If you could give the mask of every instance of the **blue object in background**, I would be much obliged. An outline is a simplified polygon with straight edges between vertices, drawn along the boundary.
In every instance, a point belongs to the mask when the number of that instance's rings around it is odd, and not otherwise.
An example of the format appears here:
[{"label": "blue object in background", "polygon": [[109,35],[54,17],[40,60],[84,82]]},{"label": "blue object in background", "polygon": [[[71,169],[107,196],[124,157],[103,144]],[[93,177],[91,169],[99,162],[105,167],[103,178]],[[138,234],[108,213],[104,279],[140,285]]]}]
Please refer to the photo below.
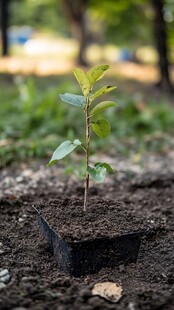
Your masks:
[{"label": "blue object in background", "polygon": [[118,60],[121,61],[128,61],[132,60],[132,56],[128,49],[126,48],[122,48],[124,49],[121,49]]},{"label": "blue object in background", "polygon": [[23,45],[31,38],[33,31],[33,30],[30,26],[18,27],[14,27],[16,26],[9,28],[8,33],[8,40],[10,45],[16,44]]}]

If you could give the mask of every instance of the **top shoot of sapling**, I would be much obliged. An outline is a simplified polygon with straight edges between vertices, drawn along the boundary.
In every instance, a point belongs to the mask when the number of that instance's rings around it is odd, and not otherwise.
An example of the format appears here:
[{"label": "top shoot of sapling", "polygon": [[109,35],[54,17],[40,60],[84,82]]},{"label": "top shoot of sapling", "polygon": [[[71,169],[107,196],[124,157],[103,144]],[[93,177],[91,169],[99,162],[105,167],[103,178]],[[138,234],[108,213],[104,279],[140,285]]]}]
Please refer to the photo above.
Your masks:
[{"label": "top shoot of sapling", "polygon": [[113,170],[109,164],[100,162],[95,163],[92,168],[89,164],[89,145],[91,137],[91,130],[98,136],[101,138],[106,138],[110,133],[110,124],[106,119],[98,117],[105,109],[116,106],[116,103],[111,101],[103,101],[94,105],[94,101],[98,98],[104,94],[113,90],[117,87],[108,85],[103,87],[92,93],[93,87],[97,81],[103,77],[105,72],[109,67],[109,65],[99,65],[92,68],[86,73],[79,68],[74,68],[73,72],[81,88],[83,95],[77,95],[68,93],[60,94],[61,100],[75,106],[80,107],[84,111],[85,115],[85,143],[84,147],[79,139],[75,139],[73,142],[69,141],[65,141],[59,145],[53,154],[51,159],[48,164],[48,166],[55,164],[59,160],[63,158],[74,150],[78,146],[82,148],[85,152],[86,165],[86,169],[84,199],[84,211],[86,211],[88,200],[89,176],[96,182],[103,182],[107,173],[108,172],[113,173]]}]

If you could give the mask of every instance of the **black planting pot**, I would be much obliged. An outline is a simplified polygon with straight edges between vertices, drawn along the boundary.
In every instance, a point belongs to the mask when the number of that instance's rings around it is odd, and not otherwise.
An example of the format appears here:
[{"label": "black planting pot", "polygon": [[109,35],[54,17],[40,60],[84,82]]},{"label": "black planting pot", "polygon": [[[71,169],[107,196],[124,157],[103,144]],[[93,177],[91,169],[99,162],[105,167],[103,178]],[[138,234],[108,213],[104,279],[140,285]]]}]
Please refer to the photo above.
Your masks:
[{"label": "black planting pot", "polygon": [[40,229],[43,235],[49,244],[50,250],[54,257],[58,265],[59,270],[64,272],[72,276],[79,277],[88,274],[96,273],[105,267],[113,267],[117,266],[121,264],[136,263],[141,242],[142,236],[145,233],[142,231],[126,233],[121,235],[110,238],[109,237],[103,238],[98,238],[89,240],[75,241],[67,241],[63,239],[53,230],[45,219],[37,210],[38,214],[38,221]]}]

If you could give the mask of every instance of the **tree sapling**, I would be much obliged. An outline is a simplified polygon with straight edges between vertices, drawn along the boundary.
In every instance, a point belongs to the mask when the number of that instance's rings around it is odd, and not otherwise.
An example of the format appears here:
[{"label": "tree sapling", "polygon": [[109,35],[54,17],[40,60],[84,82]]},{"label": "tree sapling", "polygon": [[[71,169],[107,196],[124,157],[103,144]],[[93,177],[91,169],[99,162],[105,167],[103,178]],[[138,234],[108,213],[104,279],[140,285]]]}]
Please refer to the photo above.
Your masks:
[{"label": "tree sapling", "polygon": [[106,119],[98,117],[105,109],[116,106],[115,102],[109,101],[103,101],[94,105],[93,104],[94,100],[106,93],[110,92],[116,88],[116,86],[105,86],[92,93],[93,86],[98,80],[102,78],[105,72],[109,67],[109,65],[99,65],[92,68],[86,73],[82,70],[78,68],[74,68],[73,72],[81,88],[83,95],[77,95],[68,93],[60,94],[61,100],[75,106],[81,107],[85,114],[85,143],[84,147],[79,139],[75,139],[73,142],[69,141],[65,141],[59,145],[53,154],[51,159],[48,164],[48,166],[55,164],[59,160],[63,158],[79,146],[85,151],[86,167],[85,185],[84,198],[84,211],[86,211],[88,200],[89,176],[97,182],[103,182],[108,171],[112,174],[113,170],[109,164],[100,162],[95,163],[92,168],[89,164],[89,146],[91,135],[91,130],[98,136],[102,138],[106,138],[110,133],[110,124]]}]

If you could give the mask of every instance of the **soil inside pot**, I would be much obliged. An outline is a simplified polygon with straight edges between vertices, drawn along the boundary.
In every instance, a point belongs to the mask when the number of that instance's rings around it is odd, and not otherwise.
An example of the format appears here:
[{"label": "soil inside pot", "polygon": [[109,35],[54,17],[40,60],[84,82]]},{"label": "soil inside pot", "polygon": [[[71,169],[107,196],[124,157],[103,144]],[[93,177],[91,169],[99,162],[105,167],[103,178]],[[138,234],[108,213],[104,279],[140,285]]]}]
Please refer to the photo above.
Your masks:
[{"label": "soil inside pot", "polygon": [[37,207],[39,211],[49,224],[53,230],[57,232],[61,237],[67,241],[72,241],[89,240],[99,238],[104,238],[108,237],[111,238],[126,233],[141,231],[147,232],[150,228],[154,228],[158,226],[158,220],[149,220],[146,218],[137,214],[136,207],[131,209],[122,202],[111,200],[91,198],[86,212],[83,209],[83,199],[64,197],[39,204]]}]

